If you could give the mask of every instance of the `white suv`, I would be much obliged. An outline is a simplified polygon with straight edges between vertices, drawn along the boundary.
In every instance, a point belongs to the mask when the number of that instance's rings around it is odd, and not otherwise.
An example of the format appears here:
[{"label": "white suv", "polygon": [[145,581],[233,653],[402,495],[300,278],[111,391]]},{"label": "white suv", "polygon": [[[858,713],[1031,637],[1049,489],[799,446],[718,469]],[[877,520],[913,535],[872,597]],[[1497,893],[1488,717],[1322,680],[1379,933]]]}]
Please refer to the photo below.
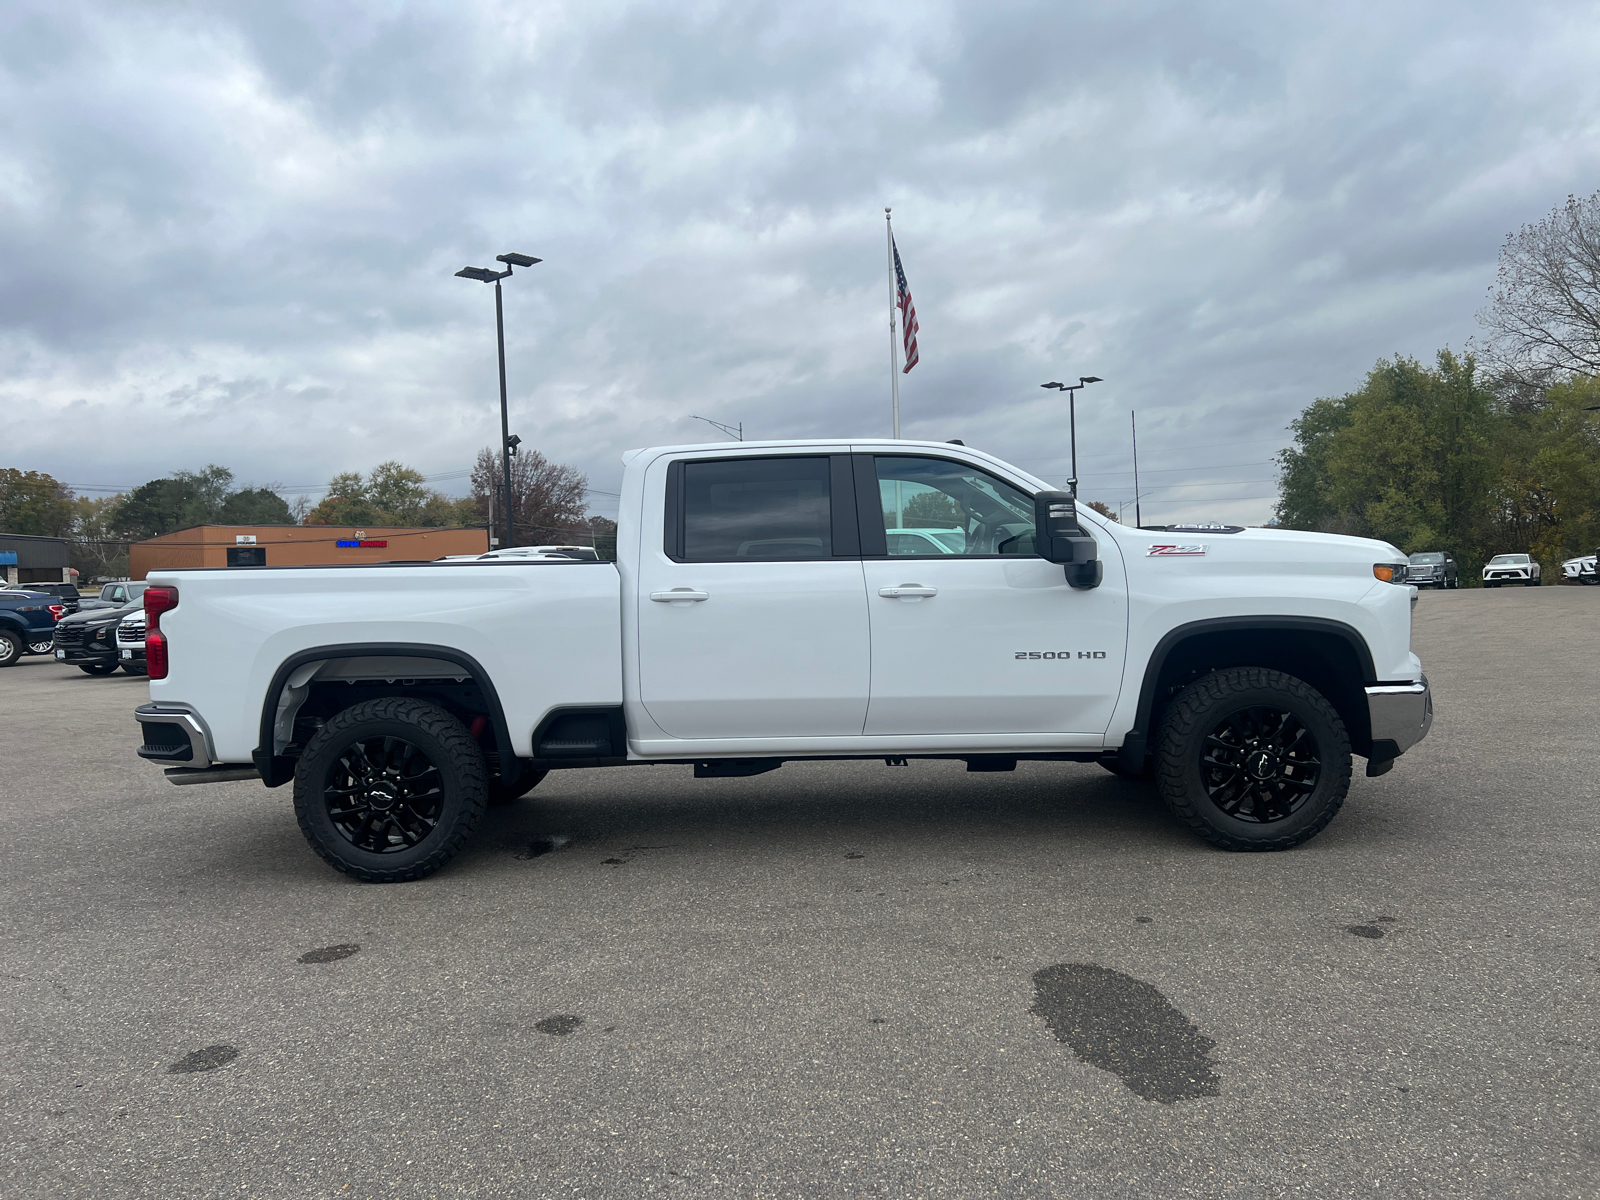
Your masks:
[{"label": "white suv", "polygon": [[1591,554],[1567,560],[1562,564],[1563,580],[1569,582],[1575,582],[1587,585],[1597,584],[1597,555]]},{"label": "white suv", "polygon": [[1494,556],[1483,569],[1482,578],[1484,587],[1498,587],[1505,583],[1520,583],[1525,586],[1540,586],[1542,582],[1540,565],[1527,554],[1504,554]]}]

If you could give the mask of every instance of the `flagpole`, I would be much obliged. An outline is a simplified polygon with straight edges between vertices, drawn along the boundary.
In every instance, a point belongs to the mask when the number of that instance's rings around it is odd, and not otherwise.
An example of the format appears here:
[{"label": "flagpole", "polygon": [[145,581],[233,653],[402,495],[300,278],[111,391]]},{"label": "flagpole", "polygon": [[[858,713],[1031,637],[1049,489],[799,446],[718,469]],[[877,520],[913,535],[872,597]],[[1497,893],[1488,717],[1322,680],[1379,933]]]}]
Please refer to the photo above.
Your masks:
[{"label": "flagpole", "polygon": [[891,208],[885,206],[887,244],[886,249],[890,289],[889,328],[889,343],[891,362],[892,424],[894,440],[900,439],[900,414],[898,396],[898,366],[896,340],[896,330],[897,286],[894,268]]}]

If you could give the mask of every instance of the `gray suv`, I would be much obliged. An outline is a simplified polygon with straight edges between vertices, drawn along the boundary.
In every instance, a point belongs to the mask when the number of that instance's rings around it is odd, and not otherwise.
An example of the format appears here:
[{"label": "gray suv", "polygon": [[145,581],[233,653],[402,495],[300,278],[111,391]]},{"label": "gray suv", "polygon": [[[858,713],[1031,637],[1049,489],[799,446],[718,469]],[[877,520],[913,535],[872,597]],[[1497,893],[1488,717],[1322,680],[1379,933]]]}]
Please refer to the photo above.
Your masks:
[{"label": "gray suv", "polygon": [[1459,586],[1458,564],[1449,554],[1441,552],[1419,552],[1410,555],[1407,582],[1419,587],[1428,586],[1453,589]]}]

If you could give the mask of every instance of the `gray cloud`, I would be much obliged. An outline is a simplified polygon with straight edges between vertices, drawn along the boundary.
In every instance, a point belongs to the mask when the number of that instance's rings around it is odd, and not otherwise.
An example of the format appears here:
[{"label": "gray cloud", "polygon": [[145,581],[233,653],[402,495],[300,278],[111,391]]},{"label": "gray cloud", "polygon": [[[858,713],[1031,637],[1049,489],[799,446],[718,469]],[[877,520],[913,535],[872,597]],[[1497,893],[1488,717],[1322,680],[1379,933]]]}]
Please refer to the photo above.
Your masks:
[{"label": "gray cloud", "polygon": [[1310,398],[1351,388],[1378,355],[1466,342],[1504,234],[1599,181],[1593,9],[1583,5],[1349,5],[1315,14],[1280,6],[836,5],[249,5],[10,4],[0,16],[0,400],[8,417],[5,461],[79,483],[123,484],[217,460],[249,480],[309,484],[395,456],[433,473],[462,469],[496,434],[491,295],[451,272],[514,248],[548,260],[506,285],[513,428],[613,492],[622,448],[706,437],[691,413],[743,422],[758,437],[886,433],[888,420],[883,205],[890,203],[922,324],[923,364],[902,381],[907,435],[964,438],[1053,478],[1065,473],[1065,414],[1036,387],[1044,378],[1102,374],[1079,411],[1086,495],[1128,498],[1127,412],[1139,409],[1148,516],[1263,519],[1285,424]]}]

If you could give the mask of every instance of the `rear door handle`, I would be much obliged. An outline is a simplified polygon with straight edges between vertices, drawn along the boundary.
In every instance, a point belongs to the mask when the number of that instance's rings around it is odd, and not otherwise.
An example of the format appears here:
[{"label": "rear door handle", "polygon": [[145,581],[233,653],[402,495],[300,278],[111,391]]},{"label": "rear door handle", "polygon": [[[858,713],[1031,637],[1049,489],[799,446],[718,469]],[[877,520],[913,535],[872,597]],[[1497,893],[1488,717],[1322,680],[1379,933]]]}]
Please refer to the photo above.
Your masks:
[{"label": "rear door handle", "polygon": [[913,598],[932,597],[937,595],[937,588],[913,584],[895,586],[888,586],[880,588],[878,593],[881,597],[890,598]]},{"label": "rear door handle", "polygon": [[704,601],[709,599],[709,593],[689,588],[676,588],[670,590],[654,591],[649,594],[652,601],[664,603],[679,603]]}]

